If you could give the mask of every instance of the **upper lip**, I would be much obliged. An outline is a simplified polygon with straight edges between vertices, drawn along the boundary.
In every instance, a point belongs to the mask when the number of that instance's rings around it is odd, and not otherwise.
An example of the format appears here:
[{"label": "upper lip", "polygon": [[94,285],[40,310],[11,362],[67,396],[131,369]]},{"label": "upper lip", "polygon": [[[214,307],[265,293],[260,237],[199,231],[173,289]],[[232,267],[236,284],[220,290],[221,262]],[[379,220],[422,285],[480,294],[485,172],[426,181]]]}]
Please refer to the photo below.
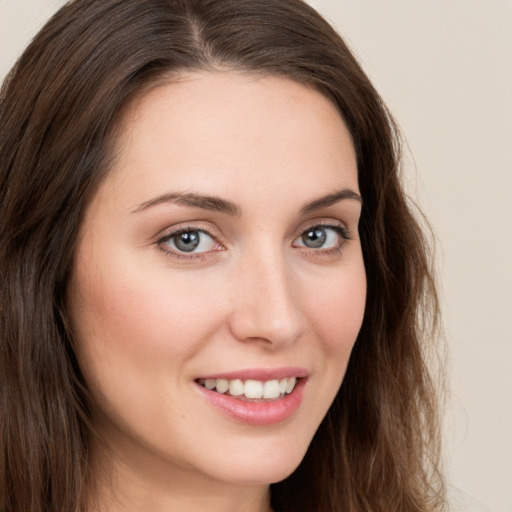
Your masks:
[{"label": "upper lip", "polygon": [[222,372],[206,375],[202,375],[200,379],[220,379],[233,380],[237,379],[244,380],[255,380],[264,381],[294,377],[298,378],[307,377],[309,373],[305,368],[295,367],[281,367],[279,368],[250,368],[226,372]]}]

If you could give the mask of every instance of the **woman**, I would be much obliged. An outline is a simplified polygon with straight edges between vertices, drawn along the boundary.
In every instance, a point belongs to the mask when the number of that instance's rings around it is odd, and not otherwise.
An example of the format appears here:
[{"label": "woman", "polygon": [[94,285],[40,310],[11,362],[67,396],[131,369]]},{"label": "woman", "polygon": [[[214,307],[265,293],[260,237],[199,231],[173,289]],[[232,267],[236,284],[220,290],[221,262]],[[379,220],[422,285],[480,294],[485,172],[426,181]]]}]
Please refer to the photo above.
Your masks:
[{"label": "woman", "polygon": [[429,327],[435,326],[437,306],[423,238],[399,184],[399,140],[390,114],[342,40],[312,8],[298,0],[75,0],[60,10],[31,43],[4,84],[1,98],[0,171],[1,365],[2,384],[0,508],[3,512],[148,510],[341,511],[422,511],[443,509],[443,484],[438,472],[438,432],[434,391],[425,363]]}]

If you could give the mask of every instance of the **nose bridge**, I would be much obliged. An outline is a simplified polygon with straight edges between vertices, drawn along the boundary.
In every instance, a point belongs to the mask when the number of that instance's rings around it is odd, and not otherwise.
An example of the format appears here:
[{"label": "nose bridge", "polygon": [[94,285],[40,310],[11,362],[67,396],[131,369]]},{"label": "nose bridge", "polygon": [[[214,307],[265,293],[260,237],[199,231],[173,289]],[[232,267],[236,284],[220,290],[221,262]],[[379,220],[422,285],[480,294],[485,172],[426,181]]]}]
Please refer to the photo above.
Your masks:
[{"label": "nose bridge", "polygon": [[297,295],[293,293],[293,277],[291,269],[279,247],[266,246],[254,252],[249,256],[241,258],[238,271],[237,290],[232,319],[232,331],[239,340],[256,339],[264,340],[270,344],[277,346],[293,343],[301,334],[303,327],[303,319],[298,301]]}]

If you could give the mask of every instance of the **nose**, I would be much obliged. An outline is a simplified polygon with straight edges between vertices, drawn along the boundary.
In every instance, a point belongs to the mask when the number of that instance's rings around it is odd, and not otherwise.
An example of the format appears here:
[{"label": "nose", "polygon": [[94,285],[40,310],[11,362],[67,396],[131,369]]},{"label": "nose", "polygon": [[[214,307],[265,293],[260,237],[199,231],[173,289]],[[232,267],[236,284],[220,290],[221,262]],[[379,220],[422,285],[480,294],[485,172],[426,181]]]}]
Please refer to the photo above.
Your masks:
[{"label": "nose", "polygon": [[239,341],[258,341],[263,343],[269,348],[276,349],[293,344],[301,335],[305,328],[305,318],[301,310],[299,296],[297,288],[298,282],[281,254],[267,254],[251,258],[240,264],[234,280],[233,309],[230,318],[230,330]]}]

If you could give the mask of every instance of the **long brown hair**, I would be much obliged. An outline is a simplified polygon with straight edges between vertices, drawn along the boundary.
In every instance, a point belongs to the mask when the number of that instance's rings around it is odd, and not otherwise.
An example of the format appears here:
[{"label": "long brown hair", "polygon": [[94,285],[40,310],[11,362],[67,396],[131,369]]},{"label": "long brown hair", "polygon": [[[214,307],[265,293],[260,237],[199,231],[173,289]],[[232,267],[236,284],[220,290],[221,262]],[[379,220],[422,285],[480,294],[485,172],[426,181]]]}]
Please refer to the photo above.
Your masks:
[{"label": "long brown hair", "polygon": [[74,0],[59,11],[34,39],[6,80],[0,94],[0,511],[5,512],[59,512],[76,510],[84,496],[87,479],[88,442],[91,435],[87,386],[79,370],[66,317],[66,290],[83,213],[110,163],[114,128],[120,112],[136,94],[176,72],[201,69],[231,69],[285,77],[317,89],[335,104],[351,133],[358,160],[359,184],[364,203],[360,228],[368,285],[365,318],[341,388],[299,468],[287,479],[271,486],[272,507],[278,512],[424,512],[444,509],[444,494],[439,469],[439,438],[435,390],[425,362],[438,312],[426,242],[399,183],[400,139],[391,115],[342,39],[325,20],[302,0]]}]

